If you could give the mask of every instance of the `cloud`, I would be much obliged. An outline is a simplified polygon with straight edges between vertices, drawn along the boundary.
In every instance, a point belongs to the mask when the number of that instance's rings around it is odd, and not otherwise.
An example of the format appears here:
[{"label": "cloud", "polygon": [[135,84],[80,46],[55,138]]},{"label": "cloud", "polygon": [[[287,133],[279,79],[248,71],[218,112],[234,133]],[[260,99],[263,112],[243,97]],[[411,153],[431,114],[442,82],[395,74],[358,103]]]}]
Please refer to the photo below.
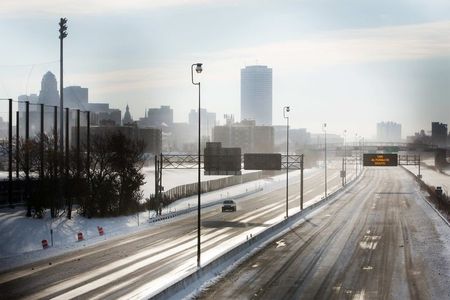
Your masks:
[{"label": "cloud", "polygon": [[36,15],[44,15],[85,14],[89,14],[96,15],[112,13],[123,13],[129,11],[149,10],[169,7],[212,4],[231,4],[237,2],[233,0],[229,1],[223,0],[128,0],[41,0],[2,0],[0,3],[0,14],[14,17],[12,14],[22,17],[29,14]]},{"label": "cloud", "polygon": [[79,74],[70,76],[73,82],[82,82],[88,86],[95,86],[105,91],[123,91],[131,89],[176,88],[187,82],[186,78],[190,76],[189,69],[190,63],[196,62],[198,57],[204,63],[205,70],[204,79],[210,81],[229,81],[239,77],[239,69],[256,61],[274,68],[275,74],[300,72],[306,70],[342,65],[423,59],[450,56],[450,22],[435,22],[422,24],[325,32],[310,36],[308,38],[263,44],[258,46],[241,48],[232,48],[215,52],[196,53],[181,56],[177,59],[169,62],[161,61],[156,65],[140,68],[116,70],[99,73]]},{"label": "cloud", "polygon": [[231,61],[237,59],[251,61],[257,59],[265,64],[287,67],[300,68],[342,64],[350,64],[394,60],[404,60],[446,56],[450,56],[450,41],[448,37],[450,33],[450,21],[410,25],[324,32],[306,38],[266,44],[254,47],[229,49],[216,53],[206,54],[207,58],[213,61]]},{"label": "cloud", "polygon": [[91,87],[95,87],[96,92],[100,94],[111,94],[119,92],[159,89],[171,88],[179,86],[184,83],[189,84],[190,73],[189,72],[189,66],[185,66],[182,62],[165,62],[165,65],[152,66],[145,68],[139,68],[115,70],[103,72],[93,73],[89,72],[88,74],[82,73],[65,75],[67,83],[79,84]]}]

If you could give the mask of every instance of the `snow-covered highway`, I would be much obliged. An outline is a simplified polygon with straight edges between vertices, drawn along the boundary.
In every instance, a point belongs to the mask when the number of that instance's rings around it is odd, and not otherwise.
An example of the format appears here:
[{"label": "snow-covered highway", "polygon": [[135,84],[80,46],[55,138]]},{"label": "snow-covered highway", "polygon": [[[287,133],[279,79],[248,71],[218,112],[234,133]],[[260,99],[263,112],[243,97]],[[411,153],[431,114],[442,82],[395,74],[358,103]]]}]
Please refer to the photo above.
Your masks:
[{"label": "snow-covered highway", "polygon": [[361,181],[354,185],[341,197],[326,209],[315,215],[269,245],[226,276],[217,284],[206,289],[198,298],[203,299],[450,299],[450,228],[427,203],[419,186],[407,172],[399,167],[367,168]]},{"label": "snow-covered highway", "polygon": [[[103,243],[56,257],[44,260],[0,273],[0,294],[7,299],[23,298],[27,299],[50,298],[62,299],[81,298],[89,299],[102,298],[116,299],[143,298],[150,296],[163,289],[184,275],[188,274],[196,269],[196,213],[191,213],[128,236],[109,240]],[[284,188],[262,192],[237,200],[237,213],[221,213],[220,205],[202,210],[202,265],[245,240],[250,234],[254,235],[283,219],[285,211],[285,197]],[[324,191],[323,171],[319,169],[305,177],[305,202],[320,199]],[[289,202],[290,214],[299,210],[299,182],[291,181]],[[328,177],[329,191],[340,188],[339,168],[331,166]]]}]

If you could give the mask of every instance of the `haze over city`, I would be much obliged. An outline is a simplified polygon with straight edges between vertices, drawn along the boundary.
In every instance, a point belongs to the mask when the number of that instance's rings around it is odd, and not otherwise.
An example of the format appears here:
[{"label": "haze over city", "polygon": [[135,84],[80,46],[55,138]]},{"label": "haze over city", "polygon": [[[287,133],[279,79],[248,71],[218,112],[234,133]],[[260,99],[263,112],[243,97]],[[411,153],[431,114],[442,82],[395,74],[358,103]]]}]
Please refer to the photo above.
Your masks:
[{"label": "haze over city", "polygon": [[0,299],[289,299],[450,299],[450,14],[450,0],[8,0],[0,0],[0,271]]},{"label": "haze over city", "polygon": [[233,114],[240,120],[240,70],[248,65],[266,65],[273,69],[273,124],[284,124],[282,106],[291,106],[291,126],[319,133],[325,121],[330,132],[341,134],[344,129],[370,138],[376,135],[376,122],[393,121],[402,124],[402,138],[422,129],[431,130],[431,121],[449,122],[450,96],[450,4],[446,1],[385,1],[367,2],[355,1],[78,1],[7,1],[0,2],[0,32],[4,44],[0,51],[0,95],[15,98],[23,94],[38,93],[42,76],[49,70],[58,76],[59,56],[57,24],[59,17],[68,17],[68,36],[65,40],[65,86],[78,85],[89,88],[89,98],[95,102],[107,102],[123,111],[128,103],[133,118],[143,117],[146,108],[170,105],[174,110],[174,121],[186,122],[189,111],[196,107],[196,90],[190,82],[190,64],[202,61],[204,70],[201,75],[203,107],[218,114],[216,118],[223,123],[222,114]]}]

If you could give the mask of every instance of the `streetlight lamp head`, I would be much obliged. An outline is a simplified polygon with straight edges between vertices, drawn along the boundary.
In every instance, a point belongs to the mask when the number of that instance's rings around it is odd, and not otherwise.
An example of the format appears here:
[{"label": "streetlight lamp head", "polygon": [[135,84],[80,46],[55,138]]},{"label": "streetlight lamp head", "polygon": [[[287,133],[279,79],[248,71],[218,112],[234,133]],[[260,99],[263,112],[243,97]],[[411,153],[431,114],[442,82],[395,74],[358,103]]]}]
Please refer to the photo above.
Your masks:
[{"label": "streetlight lamp head", "polygon": [[201,73],[202,71],[202,63],[197,63],[196,65],[196,69],[195,69],[197,73]]},{"label": "streetlight lamp head", "polygon": [[286,108],[286,112],[290,112],[290,107],[288,105]]}]

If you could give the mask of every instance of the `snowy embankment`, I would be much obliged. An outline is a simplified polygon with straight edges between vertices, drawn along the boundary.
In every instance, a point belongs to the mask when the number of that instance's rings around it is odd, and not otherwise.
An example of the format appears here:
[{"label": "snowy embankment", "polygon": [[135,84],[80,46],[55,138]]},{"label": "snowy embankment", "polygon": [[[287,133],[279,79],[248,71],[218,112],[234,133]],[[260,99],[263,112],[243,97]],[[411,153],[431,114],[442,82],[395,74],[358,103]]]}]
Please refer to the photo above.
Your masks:
[{"label": "snowy embankment", "polygon": [[[434,161],[428,161],[421,165],[420,172],[421,177],[420,180],[426,185],[432,189],[434,189],[440,186],[445,196],[449,197],[450,180],[450,175],[447,174],[447,172],[441,172],[434,167]],[[437,204],[426,200],[428,203],[443,220],[450,226],[450,217],[446,211],[439,208]],[[408,170],[411,174],[418,175],[418,166],[402,166]]]},{"label": "snowy embankment", "polygon": [[[48,211],[43,219],[26,218],[24,207],[13,209],[0,209],[0,238],[2,242],[0,246],[0,270],[6,269],[45,258],[65,253],[74,250],[96,244],[105,240],[126,235],[155,226],[154,223],[148,223],[149,218],[154,217],[154,212],[143,212],[134,215],[111,218],[94,218],[88,219],[79,215],[74,211],[71,221],[64,217],[51,219]],[[268,178],[246,183],[226,188],[218,191],[202,194],[202,205],[210,203],[228,197],[236,197],[263,188],[265,193],[284,186],[285,174]],[[175,170],[170,176],[165,174],[165,185],[170,187],[195,181],[194,170],[189,170],[189,176],[179,170]],[[187,197],[173,203],[168,207],[164,209],[163,214],[168,214],[175,211],[179,211],[191,207],[196,207],[197,201],[197,196]],[[53,232],[53,247],[43,250],[41,240],[47,240],[50,247],[52,244],[52,239],[51,232]],[[299,172],[291,172],[290,176],[294,182],[299,180]],[[319,171],[316,169],[305,170],[305,175]],[[100,236],[98,230],[98,226],[103,228],[105,234]],[[77,241],[80,231],[83,235],[83,241]],[[143,192],[150,193],[151,189],[147,187]],[[207,179],[215,179],[208,176]]]},{"label": "snowy embankment", "polygon": [[[447,171],[440,172],[435,168],[433,160],[427,160],[422,163],[420,170],[420,174],[422,175],[422,181],[429,186],[434,186],[432,187],[441,186],[445,192],[448,196],[448,190],[450,187],[450,176]],[[412,173],[418,175],[418,166],[414,166],[410,165],[411,166],[403,166],[407,169]]]}]

